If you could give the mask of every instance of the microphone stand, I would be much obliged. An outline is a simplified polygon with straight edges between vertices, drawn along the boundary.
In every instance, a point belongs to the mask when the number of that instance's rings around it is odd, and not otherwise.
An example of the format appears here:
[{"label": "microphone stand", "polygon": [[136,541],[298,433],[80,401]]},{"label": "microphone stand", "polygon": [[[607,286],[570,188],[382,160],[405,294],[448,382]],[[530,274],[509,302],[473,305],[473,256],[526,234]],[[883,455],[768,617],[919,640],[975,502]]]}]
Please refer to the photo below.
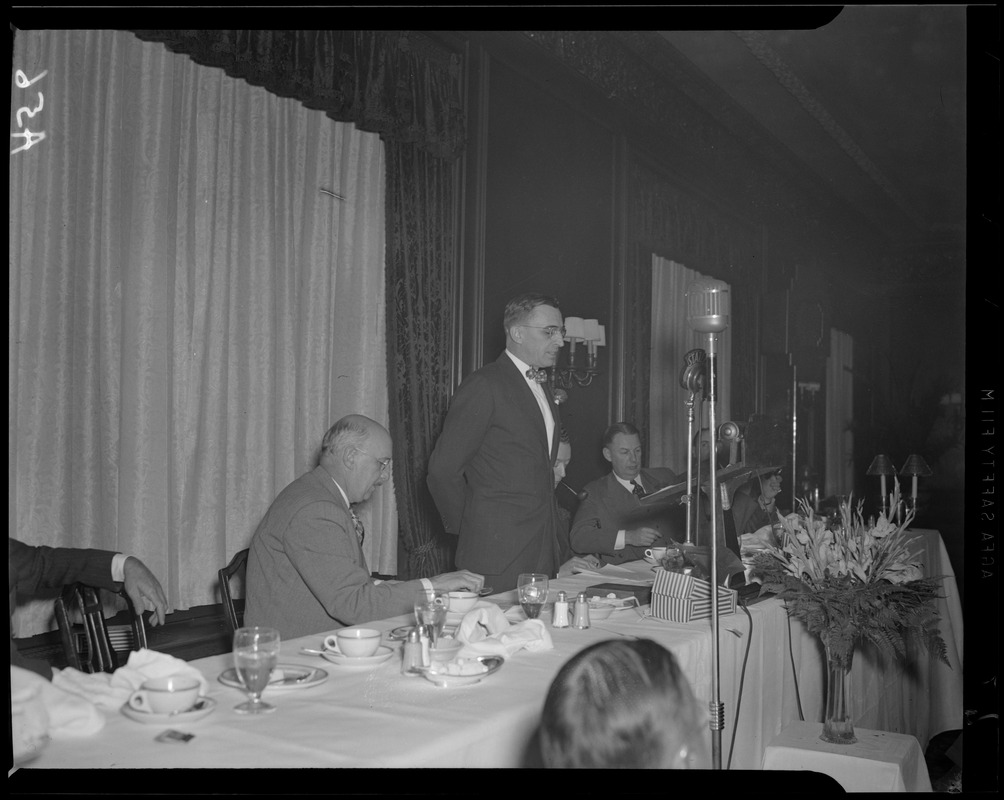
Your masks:
[{"label": "microphone stand", "polygon": [[711,611],[712,633],[712,697],[708,704],[711,715],[710,726],[712,733],[712,769],[720,770],[722,762],[721,743],[724,724],[724,708],[720,698],[718,569],[717,551],[718,547],[717,523],[718,515],[715,510],[715,504],[718,497],[716,470],[717,466],[715,434],[717,430],[715,407],[717,384],[715,355],[716,333],[708,332],[708,357],[709,361],[708,378],[709,429],[711,433],[711,441],[709,469],[711,521]]},{"label": "microphone stand", "polygon": [[694,409],[696,392],[691,391],[689,398],[686,402],[688,413],[687,442],[688,442],[687,485],[688,492],[685,496],[686,510],[686,544],[691,545],[695,543],[696,536],[692,533],[696,526],[696,517],[692,518],[692,511],[694,498],[693,467],[694,452],[693,443],[693,431],[695,416]]}]

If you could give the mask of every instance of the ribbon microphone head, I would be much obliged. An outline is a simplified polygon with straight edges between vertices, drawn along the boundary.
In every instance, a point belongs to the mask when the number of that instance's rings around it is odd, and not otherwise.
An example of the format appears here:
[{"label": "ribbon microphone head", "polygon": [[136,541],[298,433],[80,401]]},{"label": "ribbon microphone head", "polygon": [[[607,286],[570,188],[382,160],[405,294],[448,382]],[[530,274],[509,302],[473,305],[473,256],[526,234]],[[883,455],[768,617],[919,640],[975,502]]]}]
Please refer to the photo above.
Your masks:
[{"label": "ribbon microphone head", "polygon": [[693,393],[703,392],[704,383],[706,352],[702,349],[695,349],[688,352],[685,356],[685,365],[680,376],[680,383],[683,388]]},{"label": "ribbon microphone head", "polygon": [[699,278],[690,285],[686,294],[688,314],[688,323],[693,330],[702,333],[718,333],[725,330],[729,323],[729,287],[724,281],[707,278]]}]

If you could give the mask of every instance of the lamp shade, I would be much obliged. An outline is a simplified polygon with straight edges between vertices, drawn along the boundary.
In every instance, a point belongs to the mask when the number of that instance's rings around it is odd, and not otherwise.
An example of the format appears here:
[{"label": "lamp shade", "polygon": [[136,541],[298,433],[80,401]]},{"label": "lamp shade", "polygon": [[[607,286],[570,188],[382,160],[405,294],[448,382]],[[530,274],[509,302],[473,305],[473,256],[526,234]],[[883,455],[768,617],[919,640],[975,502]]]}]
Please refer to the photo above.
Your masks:
[{"label": "lamp shade", "polygon": [[866,474],[871,476],[880,475],[896,475],[897,472],[890,458],[887,455],[881,454],[875,456],[868,469]]},{"label": "lamp shade", "polygon": [[584,331],[583,338],[587,341],[596,342],[599,338],[598,319],[585,319],[583,322],[583,327]]},{"label": "lamp shade", "polygon": [[927,477],[933,474],[923,457],[917,454],[911,454],[898,474],[902,475]]},{"label": "lamp shade", "polygon": [[597,347],[606,346],[605,329],[605,325],[598,325],[598,338],[595,343]]},{"label": "lamp shade", "polygon": [[564,319],[564,325],[566,329],[565,339],[571,341],[582,340],[585,338],[584,333],[583,319],[579,317],[569,316]]}]

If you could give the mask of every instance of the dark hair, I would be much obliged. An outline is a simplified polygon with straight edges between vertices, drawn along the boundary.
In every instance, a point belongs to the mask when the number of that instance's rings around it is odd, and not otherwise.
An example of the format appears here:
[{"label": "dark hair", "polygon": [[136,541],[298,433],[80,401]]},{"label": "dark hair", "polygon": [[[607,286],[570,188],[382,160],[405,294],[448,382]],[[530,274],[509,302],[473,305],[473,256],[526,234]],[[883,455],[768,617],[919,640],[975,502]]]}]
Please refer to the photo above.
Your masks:
[{"label": "dark hair", "polygon": [[678,754],[686,758],[687,748],[704,748],[697,703],[687,680],[673,654],[661,645],[649,639],[625,640],[602,641],[585,649],[566,662],[553,681],[544,704],[540,729],[540,751],[545,766],[555,768],[653,768],[665,766]]},{"label": "dark hair", "polygon": [[613,424],[608,427],[604,433],[602,443],[604,448],[609,447],[612,443],[613,439],[617,434],[632,435],[636,435],[640,437],[640,433],[636,426],[628,422],[621,421]]},{"label": "dark hair", "polygon": [[508,335],[509,329],[513,326],[519,324],[531,314],[535,308],[544,305],[560,309],[558,301],[555,297],[534,293],[527,293],[512,298],[506,305],[503,318],[504,332]]}]

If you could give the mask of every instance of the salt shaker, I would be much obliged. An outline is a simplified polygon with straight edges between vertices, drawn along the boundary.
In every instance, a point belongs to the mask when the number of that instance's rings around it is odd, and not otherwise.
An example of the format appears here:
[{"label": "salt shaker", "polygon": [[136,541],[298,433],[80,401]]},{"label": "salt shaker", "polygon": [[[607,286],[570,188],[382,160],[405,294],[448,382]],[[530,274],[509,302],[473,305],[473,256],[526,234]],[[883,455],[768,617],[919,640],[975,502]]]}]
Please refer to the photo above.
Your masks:
[{"label": "salt shaker", "polygon": [[417,670],[423,666],[422,645],[418,628],[414,628],[409,633],[402,650],[402,674],[413,676],[419,674]]},{"label": "salt shaker", "polygon": [[559,591],[553,609],[552,627],[557,628],[565,628],[569,626],[567,597],[565,591]]},{"label": "salt shaker", "polygon": [[431,663],[430,644],[430,637],[427,625],[419,625],[418,628],[420,640],[420,654],[423,667],[429,667]]},{"label": "salt shaker", "polygon": [[575,604],[573,628],[582,629],[590,628],[589,609],[588,601],[585,592],[581,592],[578,596]]}]

